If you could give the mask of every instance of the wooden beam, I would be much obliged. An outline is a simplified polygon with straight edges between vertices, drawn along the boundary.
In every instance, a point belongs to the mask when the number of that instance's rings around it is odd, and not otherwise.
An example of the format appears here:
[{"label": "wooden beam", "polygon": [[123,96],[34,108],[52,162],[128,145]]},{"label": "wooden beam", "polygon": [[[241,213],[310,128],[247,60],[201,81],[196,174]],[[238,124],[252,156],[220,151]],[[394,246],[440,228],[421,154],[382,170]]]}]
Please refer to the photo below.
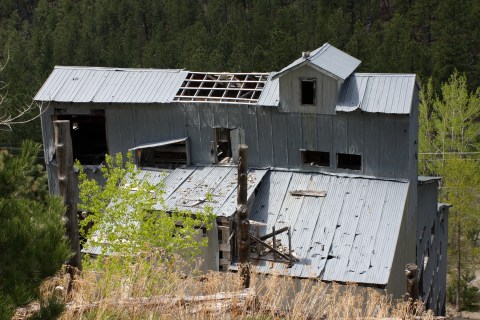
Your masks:
[{"label": "wooden beam", "polygon": [[65,214],[66,226],[66,235],[69,240],[71,250],[75,255],[69,260],[68,265],[82,270],[79,240],[79,231],[77,211],[77,206],[74,199],[75,185],[76,181],[75,180],[73,168],[73,151],[70,130],[70,120],[58,120],[54,121],[55,147],[57,163],[57,169],[60,195],[66,208]]},{"label": "wooden beam", "polygon": [[[288,231],[289,227],[283,227],[283,228],[276,230],[275,229],[275,234],[277,235],[284,232]],[[265,240],[272,237],[274,233],[272,231],[271,233],[264,235],[258,238],[261,240]]]},{"label": "wooden beam", "polygon": [[302,196],[321,197],[325,197],[327,193],[326,192],[326,191],[307,190],[293,190],[289,193],[293,196]]},{"label": "wooden beam", "polygon": [[247,155],[248,149],[247,145],[241,144],[238,147],[239,156],[238,159],[238,174],[237,203],[237,208],[236,217],[237,221],[236,226],[238,258],[240,274],[245,288],[248,288],[250,283],[250,238],[248,214],[247,191],[248,187],[247,164]]},{"label": "wooden beam", "polygon": [[260,243],[275,253],[279,255],[285,259],[291,262],[292,261],[291,257],[289,257],[271,246],[265,242],[256,237],[252,235],[250,235],[250,238]]}]

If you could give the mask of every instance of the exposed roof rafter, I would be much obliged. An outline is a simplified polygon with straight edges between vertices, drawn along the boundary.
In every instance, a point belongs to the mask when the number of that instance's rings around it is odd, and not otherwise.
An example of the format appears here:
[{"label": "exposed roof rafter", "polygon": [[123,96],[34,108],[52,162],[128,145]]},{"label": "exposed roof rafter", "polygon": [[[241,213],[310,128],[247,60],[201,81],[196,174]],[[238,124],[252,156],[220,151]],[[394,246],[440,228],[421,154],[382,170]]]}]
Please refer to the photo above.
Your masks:
[{"label": "exposed roof rafter", "polygon": [[251,104],[256,104],[268,79],[269,73],[211,73],[189,72],[175,96],[174,101],[191,102],[205,102],[228,103]]}]

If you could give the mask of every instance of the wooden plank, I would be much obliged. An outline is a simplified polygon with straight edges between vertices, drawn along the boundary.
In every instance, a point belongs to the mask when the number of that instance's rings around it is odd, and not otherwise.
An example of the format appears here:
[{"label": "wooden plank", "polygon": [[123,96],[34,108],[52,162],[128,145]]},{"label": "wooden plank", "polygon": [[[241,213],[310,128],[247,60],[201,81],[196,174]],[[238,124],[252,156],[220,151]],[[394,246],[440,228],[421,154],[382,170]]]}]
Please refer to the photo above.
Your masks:
[{"label": "wooden plank", "polygon": [[230,252],[231,250],[231,245],[227,243],[221,243],[223,244],[219,244],[219,251]]},{"label": "wooden plank", "polygon": [[325,197],[327,193],[326,192],[326,191],[308,190],[293,190],[289,193],[293,196],[302,196],[321,197]]},{"label": "wooden plank", "polygon": [[230,265],[230,260],[224,259],[219,259],[219,265]]}]

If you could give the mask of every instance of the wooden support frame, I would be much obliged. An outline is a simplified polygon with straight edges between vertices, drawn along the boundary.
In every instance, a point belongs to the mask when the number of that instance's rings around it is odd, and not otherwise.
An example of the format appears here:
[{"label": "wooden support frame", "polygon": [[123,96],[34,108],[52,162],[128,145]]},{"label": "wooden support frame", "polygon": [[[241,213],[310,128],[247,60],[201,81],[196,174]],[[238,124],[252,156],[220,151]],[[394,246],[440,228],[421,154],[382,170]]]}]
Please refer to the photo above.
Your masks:
[{"label": "wooden support frame", "polygon": [[267,82],[269,73],[207,73],[189,72],[174,98],[175,101],[196,102],[234,103],[245,104],[256,104]]},{"label": "wooden support frame", "polygon": [[[297,259],[293,257],[292,251],[291,236],[291,227],[287,226],[277,230],[273,226],[272,232],[262,236],[256,236],[250,235],[250,246],[256,246],[258,252],[260,252],[260,246],[263,246],[269,249],[273,254],[273,260],[277,262],[277,255],[284,259],[288,261],[290,265],[294,263]],[[276,249],[276,235],[287,232],[288,242],[288,255],[283,253]],[[273,244],[270,245],[264,241],[272,237]]]}]

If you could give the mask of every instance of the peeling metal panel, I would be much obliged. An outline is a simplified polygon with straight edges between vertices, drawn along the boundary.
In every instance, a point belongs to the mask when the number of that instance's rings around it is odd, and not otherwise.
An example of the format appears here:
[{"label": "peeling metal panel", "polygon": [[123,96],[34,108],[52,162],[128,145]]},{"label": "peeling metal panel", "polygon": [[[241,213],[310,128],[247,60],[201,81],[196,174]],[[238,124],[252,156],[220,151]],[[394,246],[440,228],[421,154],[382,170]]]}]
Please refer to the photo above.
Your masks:
[{"label": "peeling metal panel", "polygon": [[[142,170],[137,179],[147,179],[151,184],[165,183],[165,195],[164,193],[165,207],[158,203],[156,208],[160,210],[163,209],[172,210],[177,209],[195,212],[202,211],[207,204],[213,208],[213,213],[219,216],[229,216],[235,213],[237,202],[237,167],[233,166],[206,166],[204,167],[194,167],[178,168],[170,172],[165,171],[147,170]],[[248,174],[248,197],[250,198],[259,184],[262,180],[267,170],[263,170],[251,169]],[[212,198],[211,202],[206,201],[206,194],[211,194]]]},{"label": "peeling metal panel", "polygon": [[33,100],[40,101],[73,102],[83,103],[87,102],[102,103],[164,103],[173,101],[174,95],[185,78],[187,72],[181,70],[131,69],[121,69],[90,67],[65,67],[57,66]]},{"label": "peeling metal panel", "polygon": [[[270,232],[275,224],[276,229],[290,225],[292,232],[292,248],[301,259],[290,268],[284,263],[277,263],[253,260],[257,272],[279,272],[287,275],[301,277],[316,277],[328,281],[350,281],[364,283],[385,285],[388,280],[405,209],[409,184],[405,181],[384,180],[354,176],[343,176],[315,173],[302,173],[283,171],[270,171],[264,179],[256,196],[255,202],[250,214],[252,220],[267,223],[266,227],[257,227],[261,235]],[[297,189],[309,189],[328,192],[325,198],[317,197],[291,196],[289,191]],[[288,241],[286,235],[280,235],[282,244]]]},{"label": "peeling metal panel", "polygon": [[340,93],[336,108],[337,111],[346,112],[350,112],[359,109],[366,112],[376,113],[399,114],[410,114],[412,106],[412,98],[415,90],[416,82],[416,76],[413,74],[381,74],[355,73],[343,83]]}]

